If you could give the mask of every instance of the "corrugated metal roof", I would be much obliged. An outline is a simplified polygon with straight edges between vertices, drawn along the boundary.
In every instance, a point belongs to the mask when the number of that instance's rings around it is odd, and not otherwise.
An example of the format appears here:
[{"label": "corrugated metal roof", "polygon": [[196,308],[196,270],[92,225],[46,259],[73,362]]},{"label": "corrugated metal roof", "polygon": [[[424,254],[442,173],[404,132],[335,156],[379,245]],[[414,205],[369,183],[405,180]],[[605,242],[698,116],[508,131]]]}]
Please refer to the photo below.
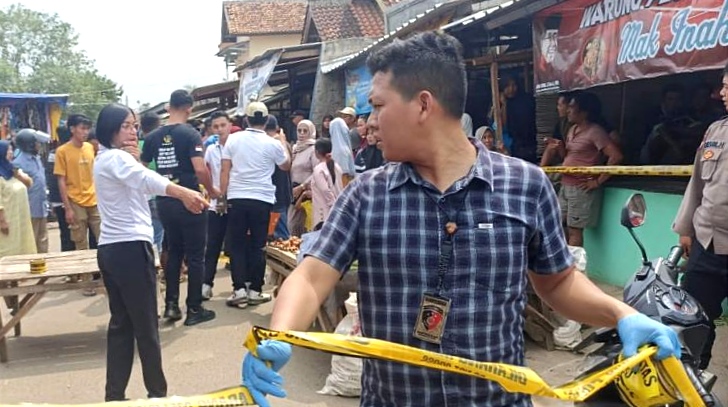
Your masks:
[{"label": "corrugated metal roof", "polygon": [[396,38],[406,35],[416,30],[419,23],[425,19],[431,17],[435,17],[464,3],[464,0],[459,1],[443,2],[437,4],[412,18],[383,36],[377,39],[366,47],[356,52],[337,59],[321,66],[322,73],[327,74],[343,67],[359,59],[364,57],[373,51],[380,48]]}]

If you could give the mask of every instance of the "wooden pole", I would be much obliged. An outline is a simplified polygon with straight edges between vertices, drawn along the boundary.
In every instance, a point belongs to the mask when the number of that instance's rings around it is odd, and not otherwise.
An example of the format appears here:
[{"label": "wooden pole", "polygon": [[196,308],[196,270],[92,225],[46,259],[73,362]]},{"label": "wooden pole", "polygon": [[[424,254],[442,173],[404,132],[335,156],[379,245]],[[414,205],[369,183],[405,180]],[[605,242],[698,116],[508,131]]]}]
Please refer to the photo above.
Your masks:
[{"label": "wooden pole", "polygon": [[498,76],[499,71],[498,62],[494,62],[490,66],[490,76],[492,97],[494,121],[496,125],[496,138],[497,142],[503,142],[503,124],[501,118],[500,91],[499,89]]}]

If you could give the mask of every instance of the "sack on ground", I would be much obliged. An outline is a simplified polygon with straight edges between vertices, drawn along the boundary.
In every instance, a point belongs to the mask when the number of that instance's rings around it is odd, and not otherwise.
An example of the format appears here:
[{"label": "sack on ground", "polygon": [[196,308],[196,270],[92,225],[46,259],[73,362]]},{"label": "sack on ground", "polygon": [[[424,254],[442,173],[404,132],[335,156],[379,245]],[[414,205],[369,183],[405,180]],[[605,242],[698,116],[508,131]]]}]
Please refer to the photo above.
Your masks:
[{"label": "sack on ground", "polygon": [[[360,397],[361,391],[362,359],[333,355],[331,365],[331,372],[327,377],[325,386],[318,392],[319,394],[343,396],[344,397]],[[351,293],[350,297],[345,304],[347,314],[337,326],[335,333],[344,335],[355,336],[361,336],[358,314],[357,298],[355,293]]]}]

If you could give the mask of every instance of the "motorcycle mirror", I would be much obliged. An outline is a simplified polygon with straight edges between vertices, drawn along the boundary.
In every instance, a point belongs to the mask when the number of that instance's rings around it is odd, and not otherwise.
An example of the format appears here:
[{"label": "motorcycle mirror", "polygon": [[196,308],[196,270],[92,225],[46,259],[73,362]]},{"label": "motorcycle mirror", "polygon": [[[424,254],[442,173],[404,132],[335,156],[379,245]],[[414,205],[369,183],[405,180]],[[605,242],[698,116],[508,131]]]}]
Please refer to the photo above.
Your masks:
[{"label": "motorcycle mirror", "polygon": [[621,224],[628,229],[632,229],[644,225],[646,214],[646,203],[643,195],[639,193],[634,194],[632,194],[622,209],[621,218]]}]

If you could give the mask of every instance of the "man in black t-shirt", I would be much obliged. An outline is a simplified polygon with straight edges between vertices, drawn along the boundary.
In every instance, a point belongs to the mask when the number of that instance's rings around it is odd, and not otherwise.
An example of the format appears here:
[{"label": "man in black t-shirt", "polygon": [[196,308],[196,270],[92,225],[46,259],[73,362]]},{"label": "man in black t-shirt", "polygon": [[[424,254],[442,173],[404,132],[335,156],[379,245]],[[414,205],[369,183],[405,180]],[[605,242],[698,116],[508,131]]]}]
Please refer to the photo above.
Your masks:
[{"label": "man in black t-shirt", "polygon": [[[184,324],[189,326],[215,319],[215,313],[202,307],[202,288],[204,273],[204,258],[206,239],[207,218],[205,213],[195,214],[188,212],[179,200],[158,196],[157,206],[167,239],[169,258],[165,267],[166,293],[164,318],[173,321],[181,320],[182,316],[178,303],[179,297],[180,272],[183,260],[187,260],[188,270],[187,318]],[[147,135],[145,141],[141,158],[144,163],[156,162],[156,171],[178,185],[198,191],[203,184],[211,198],[217,198],[219,191],[213,187],[209,173],[204,163],[203,146],[199,132],[187,123],[194,101],[186,90],[177,90],[171,94],[168,108],[169,114],[168,123]]]}]

